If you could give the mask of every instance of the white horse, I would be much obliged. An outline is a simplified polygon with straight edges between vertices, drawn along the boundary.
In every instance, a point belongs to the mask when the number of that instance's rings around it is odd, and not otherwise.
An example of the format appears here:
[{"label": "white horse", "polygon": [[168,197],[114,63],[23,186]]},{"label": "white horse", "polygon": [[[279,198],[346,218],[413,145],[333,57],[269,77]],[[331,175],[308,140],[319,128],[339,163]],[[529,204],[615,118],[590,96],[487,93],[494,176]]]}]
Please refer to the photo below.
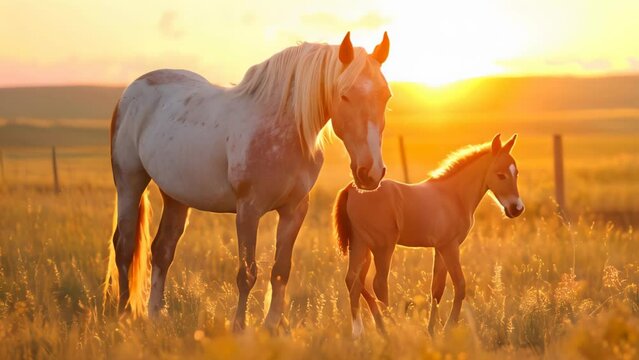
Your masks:
[{"label": "white horse", "polygon": [[[256,236],[259,219],[268,211],[275,210],[279,213],[275,260],[271,275],[272,297],[264,326],[274,331],[282,319],[285,289],[289,278],[293,246],[308,208],[308,195],[316,180],[323,161],[320,133],[330,119],[335,133],[343,142],[351,160],[351,169],[356,185],[362,189],[376,189],[385,173],[381,152],[381,134],[384,127],[386,103],[392,94],[380,69],[389,52],[389,40],[385,33],[382,41],[369,56],[363,48],[353,48],[348,32],[340,46],[306,43],[286,49],[248,70],[240,84],[230,88],[215,86],[199,75],[183,70],[159,70],[143,75],[126,88],[114,111],[111,127],[111,161],[117,193],[117,222],[114,227],[105,294],[119,300],[119,311],[130,309],[135,317],[146,313],[149,290],[148,315],[156,317],[163,306],[165,280],[179,239],[183,232],[190,208],[222,213],[236,213],[239,266],[237,277],[239,299],[234,321],[234,330],[244,329],[247,299],[256,279],[257,271],[255,259]],[[162,194],[164,206],[159,229],[151,246],[148,235],[148,201],[146,189],[151,179],[156,182]],[[149,247],[151,251],[151,282],[149,286]]]}]

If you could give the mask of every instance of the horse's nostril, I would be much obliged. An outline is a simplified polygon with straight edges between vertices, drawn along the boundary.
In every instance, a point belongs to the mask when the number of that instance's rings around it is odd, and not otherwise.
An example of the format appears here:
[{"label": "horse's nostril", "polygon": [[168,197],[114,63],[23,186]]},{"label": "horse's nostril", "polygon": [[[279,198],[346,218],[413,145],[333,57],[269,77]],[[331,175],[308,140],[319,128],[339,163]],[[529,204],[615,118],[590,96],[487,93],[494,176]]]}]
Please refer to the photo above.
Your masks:
[{"label": "horse's nostril", "polygon": [[369,169],[365,167],[359,167],[357,171],[357,176],[360,181],[365,181],[368,177]]}]

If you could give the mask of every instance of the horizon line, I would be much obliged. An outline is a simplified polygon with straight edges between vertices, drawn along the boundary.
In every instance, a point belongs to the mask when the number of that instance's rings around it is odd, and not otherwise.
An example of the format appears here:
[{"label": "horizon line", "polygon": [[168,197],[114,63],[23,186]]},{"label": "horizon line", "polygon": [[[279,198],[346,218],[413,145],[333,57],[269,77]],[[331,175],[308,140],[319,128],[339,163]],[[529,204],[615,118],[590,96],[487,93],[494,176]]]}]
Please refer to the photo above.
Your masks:
[{"label": "horizon line", "polygon": [[[441,88],[468,81],[487,79],[530,79],[534,78],[541,79],[545,78],[550,79],[594,79],[617,78],[624,78],[639,77],[639,71],[631,71],[627,72],[621,72],[598,74],[498,74],[477,76],[460,79],[448,82],[438,85],[433,85],[423,81],[399,80],[389,80],[388,83],[407,84],[414,84],[421,85],[428,88]],[[72,82],[68,83],[17,84],[0,85],[0,90],[13,89],[46,88],[71,88],[75,87],[96,88],[124,88],[131,84],[117,83]],[[234,82],[224,86],[235,86]],[[217,85],[222,85],[211,83]]]}]

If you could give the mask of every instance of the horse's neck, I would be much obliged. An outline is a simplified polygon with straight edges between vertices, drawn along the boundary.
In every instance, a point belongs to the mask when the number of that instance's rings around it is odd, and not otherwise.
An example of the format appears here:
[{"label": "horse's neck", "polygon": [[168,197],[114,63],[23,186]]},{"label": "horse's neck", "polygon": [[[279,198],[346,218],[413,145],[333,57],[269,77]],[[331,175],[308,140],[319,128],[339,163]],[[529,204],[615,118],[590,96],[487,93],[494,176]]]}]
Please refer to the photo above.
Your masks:
[{"label": "horse's neck", "polygon": [[485,181],[487,171],[492,159],[491,154],[487,154],[467,165],[457,173],[453,175],[447,181],[447,187],[452,197],[456,198],[459,203],[463,208],[465,212],[472,214],[487,191],[487,187]]},{"label": "horse's neck", "polygon": [[[257,118],[259,118],[263,125],[270,128],[278,128],[285,131],[280,131],[281,134],[285,134],[286,139],[282,139],[280,140],[290,144],[298,144],[303,151],[305,150],[299,133],[298,124],[295,118],[290,104],[283,109],[282,110],[276,102],[268,104],[260,104],[256,103]],[[328,117],[323,119],[321,129],[325,127],[329,119]],[[320,153],[323,151],[318,147],[315,151]],[[313,160],[314,157],[308,157],[309,160]]]},{"label": "horse's neck", "polygon": [[[277,126],[282,128],[291,127],[295,129],[295,136],[292,136],[289,140],[299,143],[304,147],[301,143],[300,133],[297,131],[302,131],[302,129],[298,129],[299,124],[294,115],[295,111],[291,103],[286,104],[283,109],[278,102],[272,102],[268,104],[264,104],[262,108],[268,116],[267,116],[272,123],[272,126]],[[323,116],[319,125],[319,131],[314,136],[319,136],[322,129],[324,129],[330,118],[330,110],[328,107],[326,98],[319,102],[322,109],[314,109],[310,111],[320,111]],[[275,94],[274,98],[277,99],[281,98],[283,94]],[[323,92],[318,92],[323,96]],[[289,98],[293,95],[289,94]],[[316,149],[317,151],[321,151],[320,149]]]}]

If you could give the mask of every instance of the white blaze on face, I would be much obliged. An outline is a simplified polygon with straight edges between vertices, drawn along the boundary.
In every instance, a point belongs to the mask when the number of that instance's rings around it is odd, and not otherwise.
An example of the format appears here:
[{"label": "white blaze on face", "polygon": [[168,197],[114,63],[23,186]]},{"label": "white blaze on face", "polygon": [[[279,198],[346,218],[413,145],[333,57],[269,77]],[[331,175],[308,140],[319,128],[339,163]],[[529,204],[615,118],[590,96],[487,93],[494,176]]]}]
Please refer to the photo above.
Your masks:
[{"label": "white blaze on face", "polygon": [[[507,198],[501,199],[497,199],[500,204],[505,208],[509,208],[513,205],[515,205],[516,209],[520,212],[524,207],[524,206],[523,202],[520,197],[510,196],[505,197]],[[517,169],[515,165],[516,164],[511,164],[508,168],[508,169],[511,174],[513,178],[515,178],[517,174]]]},{"label": "white blaze on face", "polygon": [[373,88],[373,83],[372,81],[367,79],[368,80],[363,80],[360,85],[360,87],[363,92],[368,94],[368,93],[372,92]]},{"label": "white blaze on face", "polygon": [[372,166],[369,172],[369,177],[377,180],[382,178],[383,172],[383,164],[381,156],[381,142],[379,129],[377,125],[370,121],[368,122],[367,137],[367,141],[369,148],[369,150],[373,160]]}]

